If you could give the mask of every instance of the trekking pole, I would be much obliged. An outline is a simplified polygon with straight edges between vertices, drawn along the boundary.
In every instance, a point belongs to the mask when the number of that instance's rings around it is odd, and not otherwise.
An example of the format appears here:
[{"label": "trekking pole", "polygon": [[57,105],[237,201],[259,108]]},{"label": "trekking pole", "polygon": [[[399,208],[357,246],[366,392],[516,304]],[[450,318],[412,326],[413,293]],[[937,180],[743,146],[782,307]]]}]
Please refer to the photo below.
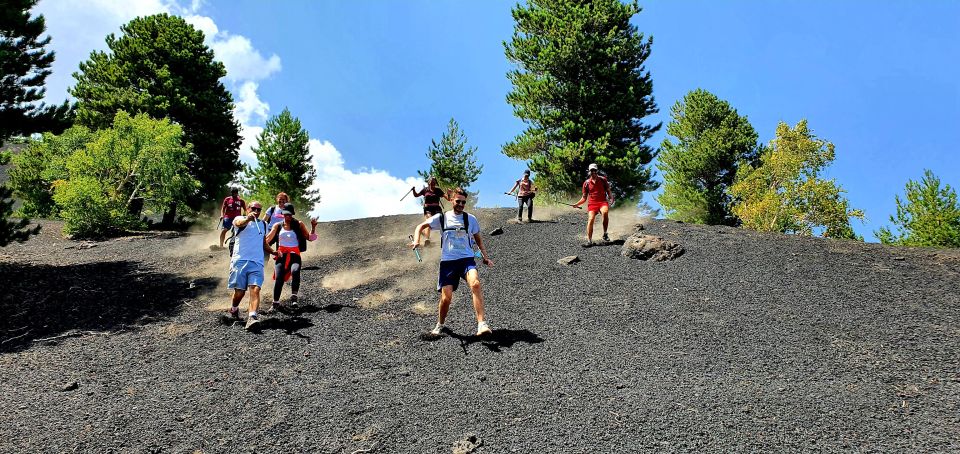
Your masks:
[{"label": "trekking pole", "polygon": [[[420,253],[419,249],[419,245],[418,245],[413,248],[414,252],[418,262],[422,262],[421,254]],[[408,235],[408,237],[412,243],[414,239],[413,235]]]},{"label": "trekking pole", "polygon": [[399,200],[402,201],[408,196],[413,190],[413,188],[411,188],[411,189],[406,192],[405,192],[404,196]]},{"label": "trekking pole", "polygon": [[579,209],[583,209],[582,208],[581,206],[577,206],[575,205],[562,202],[557,202],[563,205],[569,206],[573,208]]}]

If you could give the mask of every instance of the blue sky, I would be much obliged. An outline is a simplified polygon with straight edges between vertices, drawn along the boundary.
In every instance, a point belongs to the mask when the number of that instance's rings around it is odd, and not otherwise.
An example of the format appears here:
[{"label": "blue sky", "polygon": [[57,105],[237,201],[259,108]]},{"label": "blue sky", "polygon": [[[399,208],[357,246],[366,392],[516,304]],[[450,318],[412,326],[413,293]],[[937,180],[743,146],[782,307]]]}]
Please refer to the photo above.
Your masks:
[{"label": "blue sky", "polygon": [[[208,33],[211,45],[231,72],[226,83],[238,100],[238,117],[251,138],[268,116],[289,108],[311,134],[325,199],[314,211],[325,220],[416,211],[416,205],[397,202],[419,171],[429,166],[424,154],[432,138],[439,138],[451,116],[459,122],[485,169],[476,185],[482,206],[512,206],[512,199],[500,194],[511,186],[525,166],[502,155],[499,149],[524,128],[504,99],[510,88],[502,43],[512,35],[511,1],[268,1],[42,0],[36,10],[46,15],[58,58],[47,94],[51,101],[65,98],[70,75],[93,48],[103,48],[103,37],[134,16],[164,11],[182,15]],[[873,242],[873,231],[887,222],[907,179],[918,179],[928,167],[947,183],[960,186],[960,166],[954,158],[960,136],[960,1],[898,2],[756,1],[670,1],[640,2],[645,11],[633,19],[640,31],[655,38],[648,64],[660,113],[649,121],[667,123],[670,106],[690,90],[703,87],[728,101],[752,122],[764,142],[770,141],[777,123],[807,119],[815,134],[836,144],[837,159],[828,171],[846,190],[852,206],[866,211],[868,221],[853,228]],[[651,143],[656,147],[664,138],[662,131]],[[653,194],[644,197],[654,206]]]}]

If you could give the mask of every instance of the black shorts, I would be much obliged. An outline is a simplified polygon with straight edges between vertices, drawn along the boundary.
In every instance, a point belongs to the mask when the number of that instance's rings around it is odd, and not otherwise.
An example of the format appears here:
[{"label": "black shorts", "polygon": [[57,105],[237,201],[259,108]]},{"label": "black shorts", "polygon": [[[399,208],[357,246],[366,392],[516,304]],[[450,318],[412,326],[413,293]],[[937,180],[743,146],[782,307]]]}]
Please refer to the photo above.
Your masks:
[{"label": "black shorts", "polygon": [[439,272],[437,289],[438,293],[445,286],[450,285],[455,292],[459,285],[461,279],[466,280],[467,273],[472,269],[476,269],[476,263],[473,257],[447,261],[439,262]]},{"label": "black shorts", "polygon": [[438,205],[426,205],[428,206],[424,206],[423,211],[425,215],[429,215],[431,216],[442,213],[442,208]]}]

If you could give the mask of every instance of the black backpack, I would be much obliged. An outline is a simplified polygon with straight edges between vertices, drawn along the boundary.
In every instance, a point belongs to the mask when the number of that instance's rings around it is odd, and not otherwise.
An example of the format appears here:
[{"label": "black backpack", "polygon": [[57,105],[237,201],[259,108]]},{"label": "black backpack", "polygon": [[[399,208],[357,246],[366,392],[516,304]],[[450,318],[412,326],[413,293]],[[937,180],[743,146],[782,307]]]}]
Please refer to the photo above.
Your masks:
[{"label": "black backpack", "polygon": [[[473,249],[473,241],[472,237],[469,232],[469,215],[465,210],[462,214],[463,218],[463,230],[465,230],[467,234],[468,239],[468,243]],[[439,217],[442,232],[449,231],[455,231],[460,229],[458,228],[447,228],[445,221],[445,212],[440,212]],[[443,234],[441,232],[441,250],[442,248],[443,238]]]}]

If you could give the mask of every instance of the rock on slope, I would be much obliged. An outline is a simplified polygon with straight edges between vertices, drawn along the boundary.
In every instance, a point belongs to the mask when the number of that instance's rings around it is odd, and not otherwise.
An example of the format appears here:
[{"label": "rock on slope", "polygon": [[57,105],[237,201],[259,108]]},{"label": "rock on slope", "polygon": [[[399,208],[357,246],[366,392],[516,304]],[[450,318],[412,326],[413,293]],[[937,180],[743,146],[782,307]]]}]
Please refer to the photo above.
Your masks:
[{"label": "rock on slope", "polygon": [[[0,396],[0,451],[309,452],[448,452],[468,446],[475,452],[789,451],[956,451],[960,446],[960,258],[947,252],[783,236],[655,221],[647,223],[645,232],[681,244],[686,252],[675,260],[656,263],[622,258],[619,246],[579,248],[583,219],[575,213],[552,222],[510,225],[513,210],[482,210],[479,214],[484,233],[502,225],[504,234],[485,238],[497,265],[481,272],[493,337],[478,340],[466,288],[457,293],[448,323],[454,333],[428,342],[419,335],[434,324],[436,246],[419,265],[401,244],[419,216],[396,216],[321,224],[322,244],[311,245],[301,295],[307,306],[294,314],[270,316],[259,335],[223,323],[209,307],[225,307],[225,259],[203,251],[209,236],[151,235],[103,242],[90,249],[63,249],[77,244],[51,236],[0,250],[0,271],[9,278],[0,304],[6,321],[0,326],[0,369],[8,386]],[[562,266],[556,259],[575,254],[581,262]]]}]

